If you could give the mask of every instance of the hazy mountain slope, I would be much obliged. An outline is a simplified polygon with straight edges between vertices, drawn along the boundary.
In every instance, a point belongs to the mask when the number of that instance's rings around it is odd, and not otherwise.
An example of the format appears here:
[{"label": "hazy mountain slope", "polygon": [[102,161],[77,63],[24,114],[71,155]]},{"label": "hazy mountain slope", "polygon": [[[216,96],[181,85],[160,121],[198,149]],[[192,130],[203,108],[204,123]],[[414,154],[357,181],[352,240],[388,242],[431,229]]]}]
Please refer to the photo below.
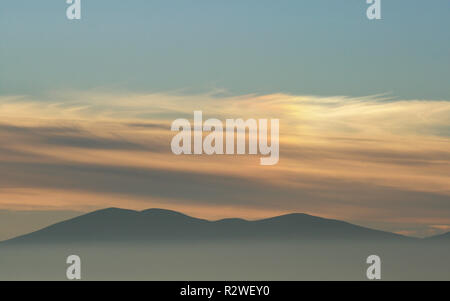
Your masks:
[{"label": "hazy mountain slope", "polygon": [[167,241],[172,242],[191,240],[282,240],[294,241],[309,240],[350,240],[354,241],[395,240],[412,240],[414,239],[387,232],[373,230],[337,220],[326,219],[305,214],[291,214],[254,221],[248,221],[241,219],[227,219],[216,221],[210,221],[190,217],[174,211],[159,209],[152,209],[141,211],[137,211],[114,208],[107,208],[49,226],[41,230],[6,241],[6,243],[50,243],[73,242],[128,242],[132,241],[147,242]]},{"label": "hazy mountain slope", "polygon": [[450,243],[450,232],[449,232],[442,234],[426,238],[427,241],[440,242],[446,242]]}]

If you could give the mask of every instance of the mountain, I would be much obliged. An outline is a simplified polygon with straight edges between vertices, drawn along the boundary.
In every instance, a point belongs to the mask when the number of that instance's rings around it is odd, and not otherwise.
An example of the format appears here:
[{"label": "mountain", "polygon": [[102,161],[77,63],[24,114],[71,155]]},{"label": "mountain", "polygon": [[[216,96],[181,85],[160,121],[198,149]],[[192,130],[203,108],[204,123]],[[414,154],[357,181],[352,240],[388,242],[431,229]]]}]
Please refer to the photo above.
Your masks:
[{"label": "mountain", "polygon": [[88,242],[173,242],[207,240],[257,240],[268,241],[272,240],[289,241],[315,240],[320,241],[346,240],[353,241],[401,241],[414,239],[400,235],[357,226],[346,222],[297,213],[253,221],[249,221],[242,219],[224,219],[216,221],[210,221],[191,217],[178,212],[161,209],[150,209],[142,211],[137,211],[115,208],[108,208],[93,212],[58,223],[37,231],[5,241],[6,244],[21,243],[65,243]]},{"label": "mountain", "polygon": [[446,242],[450,243],[450,232],[449,232],[442,234],[433,236],[431,237],[426,238],[426,240],[436,242]]}]

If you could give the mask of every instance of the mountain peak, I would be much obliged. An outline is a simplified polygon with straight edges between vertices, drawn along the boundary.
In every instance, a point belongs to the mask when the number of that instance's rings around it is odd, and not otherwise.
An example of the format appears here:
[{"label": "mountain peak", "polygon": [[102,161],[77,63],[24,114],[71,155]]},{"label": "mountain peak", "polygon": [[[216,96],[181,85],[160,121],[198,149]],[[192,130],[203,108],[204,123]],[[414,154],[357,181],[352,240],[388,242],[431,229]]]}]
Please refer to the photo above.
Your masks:
[{"label": "mountain peak", "polygon": [[188,216],[184,214],[173,210],[158,208],[148,208],[150,209],[146,209],[139,212],[143,214],[152,214],[169,215],[186,216]]}]

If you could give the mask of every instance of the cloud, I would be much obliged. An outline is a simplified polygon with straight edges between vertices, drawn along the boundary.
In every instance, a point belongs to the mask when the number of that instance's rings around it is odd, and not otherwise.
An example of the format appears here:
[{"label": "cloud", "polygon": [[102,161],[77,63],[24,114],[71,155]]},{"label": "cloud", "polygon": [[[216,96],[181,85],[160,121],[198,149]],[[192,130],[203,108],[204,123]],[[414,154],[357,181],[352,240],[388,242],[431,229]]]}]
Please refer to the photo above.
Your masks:
[{"label": "cloud", "polygon": [[[0,98],[0,138],[5,142],[0,148],[0,209],[47,208],[88,210],[112,205],[140,209],[156,206],[187,211],[192,214],[225,217],[219,214],[254,218],[295,211],[375,225],[391,230],[420,232],[432,225],[450,224],[450,129],[450,101],[407,101],[386,99],[379,96],[362,98],[301,96],[281,94],[220,97],[214,94],[189,95],[157,94],[146,95],[94,93],[52,94],[44,99],[34,99],[23,96]],[[280,118],[280,163],[274,166],[259,166],[259,156],[174,156],[170,150],[170,141],[174,134],[169,127],[175,118],[193,119],[193,110],[202,110],[204,119],[251,118]],[[413,229],[411,219],[424,226]],[[405,219],[402,225],[397,223],[398,219]]]}]

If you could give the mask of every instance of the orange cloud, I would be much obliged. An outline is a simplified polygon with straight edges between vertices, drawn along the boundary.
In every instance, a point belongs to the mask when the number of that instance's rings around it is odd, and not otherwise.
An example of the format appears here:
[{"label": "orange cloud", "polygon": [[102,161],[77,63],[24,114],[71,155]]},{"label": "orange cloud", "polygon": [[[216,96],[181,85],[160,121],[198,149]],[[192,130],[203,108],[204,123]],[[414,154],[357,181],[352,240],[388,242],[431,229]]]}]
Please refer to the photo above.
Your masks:
[{"label": "orange cloud", "polygon": [[[46,99],[31,99],[25,96],[6,97],[0,98],[0,137],[4,142],[0,148],[0,166],[3,171],[0,193],[0,208],[7,209],[33,208],[86,210],[111,206],[139,209],[154,207],[177,209],[203,217],[239,216],[253,218],[286,212],[303,212],[340,219],[373,221],[408,217],[418,220],[426,217],[428,225],[450,223],[450,120],[450,101],[399,101],[373,97],[361,98],[300,96],[280,94],[258,96],[253,95],[219,98],[211,94],[182,96],[173,94],[119,95],[87,93],[49,94]],[[170,141],[174,134],[169,127],[175,118],[193,118],[193,110],[203,110],[204,118],[275,118],[280,119],[280,163],[274,166],[259,166],[259,156],[175,156],[170,151]]]}]

